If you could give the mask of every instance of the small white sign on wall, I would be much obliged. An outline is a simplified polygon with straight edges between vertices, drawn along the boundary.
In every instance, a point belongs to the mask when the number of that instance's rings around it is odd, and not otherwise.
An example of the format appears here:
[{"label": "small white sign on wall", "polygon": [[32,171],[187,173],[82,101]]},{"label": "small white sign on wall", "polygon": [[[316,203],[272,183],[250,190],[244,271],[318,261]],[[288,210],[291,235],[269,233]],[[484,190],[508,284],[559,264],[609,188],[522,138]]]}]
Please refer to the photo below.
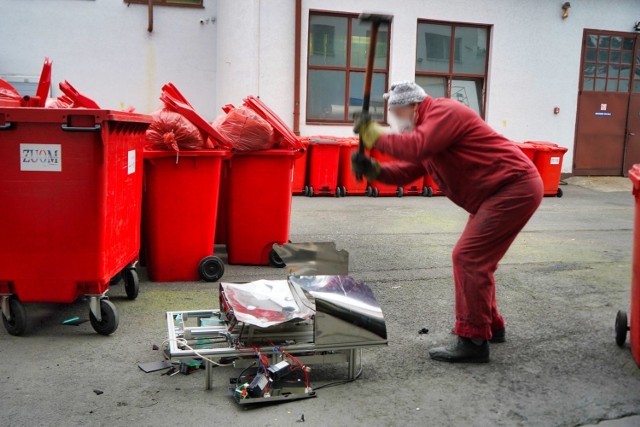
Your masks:
[{"label": "small white sign on wall", "polygon": [[600,110],[602,111],[606,111],[607,109],[607,104],[601,104],[600,106]]},{"label": "small white sign on wall", "polygon": [[61,144],[20,144],[20,171],[62,172]]},{"label": "small white sign on wall", "polygon": [[559,165],[560,163],[560,157],[551,157],[550,160],[550,164],[553,165]]},{"label": "small white sign on wall", "polygon": [[136,167],[136,152],[135,150],[132,150],[128,151],[128,159],[127,170],[129,175],[133,173],[135,173]]}]

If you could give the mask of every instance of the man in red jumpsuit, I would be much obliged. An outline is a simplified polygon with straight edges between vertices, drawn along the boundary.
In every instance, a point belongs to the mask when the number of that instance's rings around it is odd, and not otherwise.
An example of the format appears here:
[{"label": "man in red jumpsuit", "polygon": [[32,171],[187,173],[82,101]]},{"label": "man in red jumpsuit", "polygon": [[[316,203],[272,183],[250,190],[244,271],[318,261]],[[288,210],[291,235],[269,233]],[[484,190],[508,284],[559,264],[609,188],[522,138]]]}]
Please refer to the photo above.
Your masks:
[{"label": "man in red jumpsuit", "polygon": [[455,100],[447,99],[431,99],[415,82],[401,82],[393,85],[385,96],[391,113],[400,127],[400,133],[384,133],[376,122],[363,118],[357,122],[356,129],[368,149],[376,149],[397,158],[398,162],[381,164],[368,157],[354,154],[353,161],[354,172],[368,179],[401,186],[429,174],[448,198],[470,214],[465,228],[452,254],[455,289],[455,323],[454,332],[458,337],[455,343],[445,347],[433,348],[429,353],[432,359],[450,362],[489,362],[489,342],[505,342],[505,323],[497,308],[494,275],[500,260],[541,203],[543,192],[542,181],[534,165],[513,142],[494,131],[470,108]]}]

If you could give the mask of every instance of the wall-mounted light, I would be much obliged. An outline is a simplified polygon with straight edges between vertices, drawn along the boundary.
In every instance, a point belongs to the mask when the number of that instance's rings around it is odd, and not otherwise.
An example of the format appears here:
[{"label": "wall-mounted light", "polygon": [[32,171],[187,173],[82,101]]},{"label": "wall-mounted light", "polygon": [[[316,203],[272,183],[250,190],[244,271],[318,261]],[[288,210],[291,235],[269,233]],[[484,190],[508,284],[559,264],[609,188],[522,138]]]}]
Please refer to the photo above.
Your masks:
[{"label": "wall-mounted light", "polygon": [[570,2],[564,2],[564,3],[561,8],[562,8],[563,12],[562,17],[563,20],[568,18],[569,16],[569,10],[571,7],[571,6]]}]

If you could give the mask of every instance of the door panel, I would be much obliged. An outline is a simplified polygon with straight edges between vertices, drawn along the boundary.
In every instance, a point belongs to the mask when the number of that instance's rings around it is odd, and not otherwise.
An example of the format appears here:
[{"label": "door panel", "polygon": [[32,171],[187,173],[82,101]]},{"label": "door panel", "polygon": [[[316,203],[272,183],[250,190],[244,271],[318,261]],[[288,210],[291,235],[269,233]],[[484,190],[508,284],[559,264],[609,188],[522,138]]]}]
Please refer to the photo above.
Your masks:
[{"label": "door panel", "polygon": [[574,173],[588,175],[621,175],[625,140],[625,130],[627,118],[628,93],[604,92],[585,92],[579,95],[579,109],[575,151],[574,158]]},{"label": "door panel", "polygon": [[640,163],[640,93],[633,93],[629,103],[629,109],[627,127],[627,143],[623,171],[626,177],[628,176],[628,172],[634,164]]}]

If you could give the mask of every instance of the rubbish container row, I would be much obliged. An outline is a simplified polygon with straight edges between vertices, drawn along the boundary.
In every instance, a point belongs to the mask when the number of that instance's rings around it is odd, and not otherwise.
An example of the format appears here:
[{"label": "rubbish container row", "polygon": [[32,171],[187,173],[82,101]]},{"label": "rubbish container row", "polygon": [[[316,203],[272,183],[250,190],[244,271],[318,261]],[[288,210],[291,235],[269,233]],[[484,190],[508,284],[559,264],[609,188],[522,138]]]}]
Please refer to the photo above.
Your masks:
[{"label": "rubbish container row", "polygon": [[[351,154],[358,150],[358,139],[323,136],[302,137],[302,144],[308,148],[303,156],[295,161],[292,191],[294,195],[317,196],[333,196],[338,197],[364,195],[373,197],[390,196],[422,195],[427,197],[444,195],[432,177],[427,175],[401,187],[380,182],[356,181],[351,170]],[[563,156],[568,150],[553,143],[528,141],[517,145],[535,164],[543,180],[545,196],[553,196],[562,197],[563,193],[559,186],[561,176]],[[394,162],[394,158],[374,149],[367,153],[381,163]]]}]

